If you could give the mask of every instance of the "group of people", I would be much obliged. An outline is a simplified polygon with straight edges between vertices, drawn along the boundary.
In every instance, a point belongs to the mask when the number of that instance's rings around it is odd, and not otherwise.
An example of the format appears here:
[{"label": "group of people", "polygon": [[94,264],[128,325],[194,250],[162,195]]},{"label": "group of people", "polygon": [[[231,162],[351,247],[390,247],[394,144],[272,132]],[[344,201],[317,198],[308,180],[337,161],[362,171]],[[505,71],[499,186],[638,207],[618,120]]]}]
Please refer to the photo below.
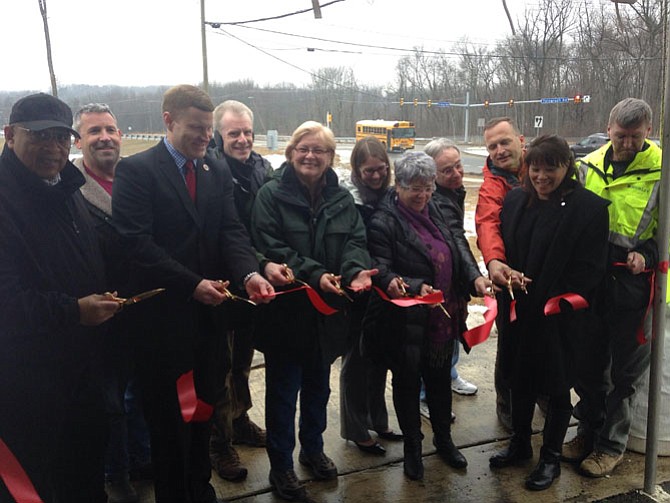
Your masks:
[{"label": "group of people", "polygon": [[[458,146],[446,139],[433,140],[420,152],[406,153],[392,167],[384,145],[371,136],[356,143],[351,156],[351,180],[339,180],[332,168],[336,144],[332,131],[313,120],[295,129],[285,149],[286,161],[276,170],[254,150],[253,111],[238,101],[225,101],[216,108],[204,90],[184,84],[165,91],[162,107],[166,138],[144,152],[120,159],[121,132],[109,106],[89,104],[75,114],[60,99],[41,93],[22,98],[13,106],[0,159],[0,319],[0,334],[6,348],[0,362],[0,446],[26,478],[2,478],[0,500],[10,502],[31,490],[44,501],[132,503],[137,500],[128,472],[150,466],[157,503],[215,503],[219,500],[210,482],[212,467],[224,480],[241,481],[248,475],[233,444],[266,448],[270,462],[269,482],[280,498],[314,502],[294,471],[296,411],[299,399],[299,461],[319,480],[336,478],[339,470],[324,450],[331,363],[341,356],[341,435],[367,454],[384,455],[379,439],[404,442],[404,474],[411,480],[423,479],[420,396],[423,385],[437,454],[451,467],[464,470],[468,462],[452,441],[452,391],[473,394],[477,389],[454,372],[459,346],[470,349],[463,337],[470,296],[495,296],[498,301],[498,351],[495,374],[498,417],[514,431],[509,445],[489,460],[494,469],[531,459],[531,422],[537,398],[546,400],[547,413],[539,462],[526,481],[528,489],[545,490],[560,473],[560,458],[579,462],[582,473],[604,477],[621,461],[630,422],[629,401],[649,361],[648,332],[649,276],[656,266],[657,186],[660,175],[660,149],[645,139],[651,129],[651,110],[642,100],[625,99],[612,109],[608,129],[612,142],[575,164],[565,140],[553,135],[540,136],[527,146],[511,118],[491,120],[483,131],[488,152],[476,213],[477,236],[489,277],[483,275],[465,237],[463,171]],[[263,352],[265,364],[265,431],[250,419],[249,375],[255,348]],[[388,370],[392,373],[393,402],[401,433],[392,430],[384,396]],[[581,419],[577,437],[562,446],[571,414]],[[68,159],[72,135],[84,156],[73,165]],[[581,398],[573,412],[569,396],[573,387]]]},{"label": "group of people", "polygon": [[[498,417],[514,431],[509,445],[489,459],[492,468],[501,468],[531,459],[531,422],[536,401],[545,405],[546,415],[539,462],[524,483],[531,490],[546,489],[560,473],[560,460],[576,463],[581,474],[591,477],[608,476],[622,461],[631,425],[631,401],[649,365],[653,277],[657,264],[658,195],[661,172],[661,149],[648,139],[652,126],[652,112],[647,102],[628,97],[612,107],[607,127],[610,142],[575,163],[566,141],[556,136],[541,136],[525,146],[524,138],[510,118],[495,119],[487,124],[484,133],[488,154],[476,212],[477,241],[497,293],[499,333],[495,375]],[[569,421],[572,414],[580,421],[576,437],[563,445]],[[580,398],[573,411],[569,390],[574,389]]]}]

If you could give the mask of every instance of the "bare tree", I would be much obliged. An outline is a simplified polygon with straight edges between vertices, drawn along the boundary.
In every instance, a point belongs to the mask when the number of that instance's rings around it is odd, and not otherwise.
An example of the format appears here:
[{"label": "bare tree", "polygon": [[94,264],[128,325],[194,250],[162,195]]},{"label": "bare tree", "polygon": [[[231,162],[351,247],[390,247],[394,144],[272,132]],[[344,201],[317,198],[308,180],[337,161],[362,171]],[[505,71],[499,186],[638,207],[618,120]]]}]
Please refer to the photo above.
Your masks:
[{"label": "bare tree", "polygon": [[47,54],[48,67],[50,76],[52,92],[53,96],[58,96],[58,92],[55,74],[54,72],[52,59],[51,46],[48,23],[47,10],[47,4],[46,0],[38,0],[40,11],[43,21]]},{"label": "bare tree", "polygon": [[515,35],[515,31],[514,24],[511,17],[506,1],[507,0],[502,0],[503,7],[504,9],[509,22],[512,33],[512,35]]}]

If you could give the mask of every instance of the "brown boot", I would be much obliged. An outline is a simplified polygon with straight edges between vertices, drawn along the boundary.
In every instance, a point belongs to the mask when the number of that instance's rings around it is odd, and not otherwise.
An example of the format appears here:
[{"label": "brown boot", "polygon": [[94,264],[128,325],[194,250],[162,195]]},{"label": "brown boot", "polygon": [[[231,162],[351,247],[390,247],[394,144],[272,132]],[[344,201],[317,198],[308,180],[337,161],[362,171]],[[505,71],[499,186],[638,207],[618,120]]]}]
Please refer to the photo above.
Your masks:
[{"label": "brown boot", "polygon": [[210,449],[210,458],[212,467],[220,477],[226,480],[234,482],[242,481],[247,477],[248,471],[241,463],[238,453],[232,445],[223,443],[217,450]]},{"label": "brown boot", "polygon": [[245,444],[254,447],[266,447],[266,432],[256,424],[250,420],[249,416],[246,413],[233,421],[233,444]]}]

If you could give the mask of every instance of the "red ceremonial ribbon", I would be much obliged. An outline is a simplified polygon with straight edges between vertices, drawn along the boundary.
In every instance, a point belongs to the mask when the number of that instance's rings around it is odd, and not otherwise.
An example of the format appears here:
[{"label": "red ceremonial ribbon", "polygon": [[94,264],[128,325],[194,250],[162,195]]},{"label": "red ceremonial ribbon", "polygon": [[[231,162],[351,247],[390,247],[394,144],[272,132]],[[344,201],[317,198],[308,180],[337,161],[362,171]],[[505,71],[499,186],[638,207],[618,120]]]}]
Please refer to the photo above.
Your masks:
[{"label": "red ceremonial ribbon", "polygon": [[439,291],[424,296],[416,297],[403,297],[395,299],[391,299],[388,295],[379,288],[374,286],[375,291],[379,294],[382,299],[404,308],[419,305],[432,305],[444,303],[443,293]]},{"label": "red ceremonial ribbon", "polygon": [[516,307],[516,300],[511,300],[510,305],[510,314],[509,316],[511,324],[517,320]]},{"label": "red ceremonial ribbon", "polygon": [[205,422],[209,420],[213,412],[213,407],[197,397],[194,384],[193,369],[181,375],[176,381],[178,398],[183,419],[185,423],[194,422]]},{"label": "red ceremonial ribbon", "polygon": [[[644,269],[642,273],[649,273],[650,292],[647,306],[641,323],[636,332],[636,339],[639,345],[643,345],[648,342],[644,332],[644,321],[648,316],[653,304],[654,291],[655,287],[655,271],[651,269]],[[661,262],[659,265],[659,271],[665,268],[665,272],[667,272],[668,264],[667,262]],[[622,262],[615,262],[611,265],[618,267],[627,267],[627,264]]]},{"label": "red ceremonial ribbon", "polygon": [[309,300],[315,309],[320,313],[324,315],[331,315],[339,311],[333,308],[326,303],[312,287],[306,284],[302,284],[301,286],[287,290],[276,292],[270,296],[260,296],[264,298],[273,297],[294,292],[305,290]]},{"label": "red ceremonial ribbon", "polygon": [[561,310],[560,309],[559,301],[564,300],[569,303],[574,311],[584,309],[589,306],[588,301],[578,294],[574,293],[565,293],[548,299],[544,307],[544,312],[545,316],[548,316],[556,314],[560,314]]},{"label": "red ceremonial ribbon", "polygon": [[498,310],[497,301],[491,297],[487,296],[483,299],[487,308],[484,314],[484,322],[483,324],[468,330],[463,333],[463,338],[470,348],[483,342],[488,339],[493,324],[497,316]]},{"label": "red ceremonial ribbon", "polygon": [[18,503],[44,503],[38,494],[26,473],[14,455],[2,439],[0,439],[0,475],[5,485],[10,493]]}]

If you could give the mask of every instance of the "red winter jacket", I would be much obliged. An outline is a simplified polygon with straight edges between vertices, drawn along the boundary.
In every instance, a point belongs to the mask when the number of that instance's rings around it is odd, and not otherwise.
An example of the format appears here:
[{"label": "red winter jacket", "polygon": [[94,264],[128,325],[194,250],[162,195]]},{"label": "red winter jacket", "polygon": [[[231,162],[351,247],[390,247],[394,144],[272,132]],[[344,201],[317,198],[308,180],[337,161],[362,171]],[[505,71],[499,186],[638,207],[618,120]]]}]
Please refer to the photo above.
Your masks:
[{"label": "red winter jacket", "polygon": [[517,173],[508,172],[493,166],[489,156],[487,157],[483,170],[484,180],[480,188],[477,206],[475,213],[475,221],[477,237],[477,244],[482,253],[484,262],[487,266],[490,261],[495,259],[506,262],[505,250],[500,229],[500,212],[506,195],[511,189],[520,185],[520,181],[524,168]]}]

